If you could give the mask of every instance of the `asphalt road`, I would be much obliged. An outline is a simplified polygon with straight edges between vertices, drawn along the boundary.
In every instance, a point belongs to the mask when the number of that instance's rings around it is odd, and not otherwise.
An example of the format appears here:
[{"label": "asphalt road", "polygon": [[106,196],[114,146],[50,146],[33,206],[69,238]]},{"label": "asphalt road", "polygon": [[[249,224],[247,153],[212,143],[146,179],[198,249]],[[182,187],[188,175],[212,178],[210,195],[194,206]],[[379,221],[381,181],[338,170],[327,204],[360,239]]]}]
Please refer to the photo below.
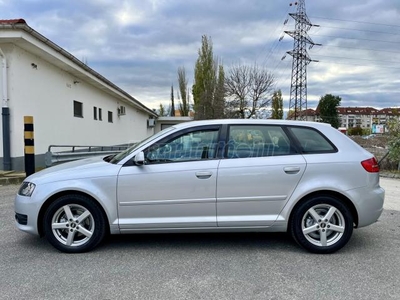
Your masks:
[{"label": "asphalt road", "polygon": [[0,299],[192,299],[347,299],[400,299],[400,198],[400,180],[382,179],[381,184],[387,191],[387,203],[380,221],[368,227],[355,230],[352,238],[347,246],[337,253],[330,255],[309,254],[300,248],[286,234],[197,234],[113,236],[93,252],[82,254],[66,254],[56,251],[43,239],[20,232],[14,228],[13,198],[18,186],[0,186]]}]

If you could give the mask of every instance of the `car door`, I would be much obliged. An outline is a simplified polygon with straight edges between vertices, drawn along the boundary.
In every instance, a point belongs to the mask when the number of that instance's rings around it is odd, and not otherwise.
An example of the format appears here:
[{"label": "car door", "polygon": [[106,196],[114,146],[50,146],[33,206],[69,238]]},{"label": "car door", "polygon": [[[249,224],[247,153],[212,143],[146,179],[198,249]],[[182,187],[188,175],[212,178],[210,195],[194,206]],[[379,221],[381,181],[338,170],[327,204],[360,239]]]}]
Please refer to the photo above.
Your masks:
[{"label": "car door", "polygon": [[306,168],[306,163],[302,155],[297,154],[288,137],[282,127],[269,125],[231,125],[228,129],[228,140],[225,152],[225,157],[219,165],[217,185],[217,222],[219,227],[254,226],[268,226],[273,224],[296,187]]},{"label": "car door", "polygon": [[219,126],[203,126],[172,134],[162,140],[151,145],[144,150],[145,164],[140,166],[134,165],[122,167],[118,179],[118,188],[117,195],[120,230],[125,231],[147,228],[156,228],[165,229],[201,227],[216,227],[216,184],[219,159],[216,159],[217,144],[219,133]]}]

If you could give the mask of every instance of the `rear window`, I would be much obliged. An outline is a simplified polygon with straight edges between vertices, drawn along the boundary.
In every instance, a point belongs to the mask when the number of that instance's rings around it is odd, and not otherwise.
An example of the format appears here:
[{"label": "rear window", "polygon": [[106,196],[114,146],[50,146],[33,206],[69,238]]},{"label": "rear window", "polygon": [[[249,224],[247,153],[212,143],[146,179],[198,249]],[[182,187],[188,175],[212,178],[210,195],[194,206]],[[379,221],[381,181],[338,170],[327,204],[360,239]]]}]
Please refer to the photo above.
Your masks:
[{"label": "rear window", "polygon": [[313,128],[299,127],[291,127],[290,130],[297,139],[301,147],[302,153],[306,154],[325,153],[330,153],[337,152],[337,148],[321,133]]}]

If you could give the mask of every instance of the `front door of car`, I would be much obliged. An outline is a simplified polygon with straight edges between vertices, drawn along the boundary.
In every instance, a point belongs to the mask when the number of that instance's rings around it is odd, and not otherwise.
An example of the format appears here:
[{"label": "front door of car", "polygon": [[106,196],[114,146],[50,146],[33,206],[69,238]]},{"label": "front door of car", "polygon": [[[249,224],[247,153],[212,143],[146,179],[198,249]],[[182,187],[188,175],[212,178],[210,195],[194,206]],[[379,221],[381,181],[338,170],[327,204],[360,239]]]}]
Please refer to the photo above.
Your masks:
[{"label": "front door of car", "polygon": [[211,126],[203,127],[176,133],[144,149],[145,165],[122,166],[118,179],[117,197],[120,229],[124,231],[149,228],[156,229],[206,227],[216,227],[216,184],[219,161],[216,157],[217,144],[219,133],[219,127]]},{"label": "front door of car", "polygon": [[280,126],[248,125],[231,125],[228,131],[229,140],[226,148],[225,159],[221,160],[218,173],[217,186],[217,222],[219,227],[268,226],[273,224],[297,185],[306,167],[306,163],[302,155],[298,155],[284,131]]}]

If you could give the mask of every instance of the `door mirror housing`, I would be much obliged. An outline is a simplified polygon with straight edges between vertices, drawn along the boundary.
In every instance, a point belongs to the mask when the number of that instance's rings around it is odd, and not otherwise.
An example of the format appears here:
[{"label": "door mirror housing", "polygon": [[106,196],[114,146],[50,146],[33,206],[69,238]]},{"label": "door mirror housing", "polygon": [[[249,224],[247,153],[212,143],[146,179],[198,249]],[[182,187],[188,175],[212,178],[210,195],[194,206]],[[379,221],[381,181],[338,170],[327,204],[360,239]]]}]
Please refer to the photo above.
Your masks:
[{"label": "door mirror housing", "polygon": [[142,151],[138,153],[137,153],[134,158],[134,164],[137,165],[144,165],[145,163],[145,159],[144,152]]}]

